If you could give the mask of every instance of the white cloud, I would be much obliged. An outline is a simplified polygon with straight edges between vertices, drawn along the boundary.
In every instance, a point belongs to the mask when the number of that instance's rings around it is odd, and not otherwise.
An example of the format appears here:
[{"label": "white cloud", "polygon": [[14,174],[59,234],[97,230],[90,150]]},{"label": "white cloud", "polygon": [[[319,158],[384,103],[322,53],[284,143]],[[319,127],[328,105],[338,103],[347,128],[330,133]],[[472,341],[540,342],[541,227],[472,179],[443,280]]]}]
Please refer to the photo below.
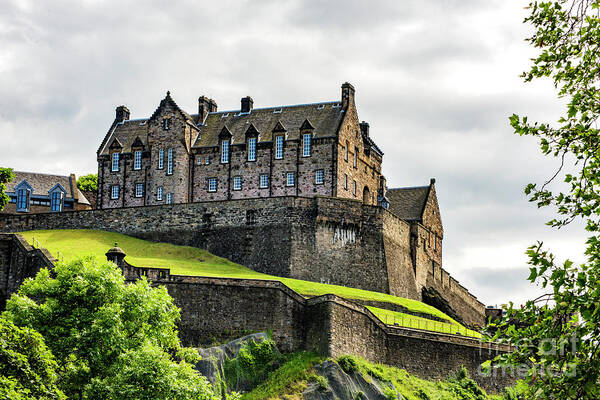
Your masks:
[{"label": "white cloud", "polygon": [[[168,89],[182,108],[194,112],[198,95],[211,95],[222,109],[238,109],[241,96],[253,95],[256,107],[338,99],[341,83],[348,80],[356,86],[360,117],[371,123],[372,135],[385,153],[384,170],[390,186],[422,185],[435,176],[445,230],[445,266],[487,302],[501,303],[511,296],[525,296],[536,291],[524,287],[521,278],[492,291],[484,277],[513,269],[526,270],[523,251],[533,241],[550,235],[543,223],[550,217],[527,202],[521,190],[529,181],[539,181],[550,175],[556,163],[539,155],[535,141],[514,136],[507,119],[514,112],[554,122],[562,108],[549,81],[525,85],[519,77],[536,51],[523,42],[529,29],[521,23],[525,14],[521,3],[493,0],[377,1],[225,1],[207,3],[195,1],[66,1],[40,2],[8,0],[0,7],[0,164],[23,170],[81,174],[96,171],[95,152],[114,115],[116,105],[128,104],[134,118],[150,115]],[[555,241],[560,254],[576,258],[581,253],[582,233],[573,229],[571,236]]]}]

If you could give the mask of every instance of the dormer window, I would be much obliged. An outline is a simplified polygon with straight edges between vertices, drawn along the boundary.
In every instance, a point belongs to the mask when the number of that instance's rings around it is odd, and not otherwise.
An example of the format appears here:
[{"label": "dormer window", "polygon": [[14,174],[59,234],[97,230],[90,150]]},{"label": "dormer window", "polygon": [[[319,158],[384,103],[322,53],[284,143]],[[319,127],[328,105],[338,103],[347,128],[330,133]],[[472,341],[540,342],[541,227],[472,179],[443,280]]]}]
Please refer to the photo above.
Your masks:
[{"label": "dormer window", "polygon": [[308,133],[304,134],[303,135],[303,157],[310,157],[311,155],[311,148],[312,134]]},{"label": "dormer window", "polygon": [[140,150],[136,150],[134,153],[134,170],[140,170],[142,166],[142,151]]},{"label": "dormer window", "polygon": [[284,154],[284,137],[281,135],[275,137],[275,159],[282,159]]},{"label": "dormer window", "polygon": [[30,199],[30,195],[31,191],[29,189],[23,188],[17,190],[17,203],[16,208],[18,212],[27,212],[29,211]]},{"label": "dormer window", "polygon": [[222,140],[221,143],[221,163],[228,163],[229,161],[229,150],[230,144],[229,140]]},{"label": "dormer window", "polygon": [[51,211],[54,212],[58,212],[62,211],[63,205],[63,193],[60,191],[56,191],[51,193]]},{"label": "dormer window", "polygon": [[170,128],[170,118],[164,118],[163,121],[163,129],[165,130],[169,130]]},{"label": "dormer window", "polygon": [[256,148],[257,138],[253,137],[248,139],[248,161],[256,161]]},{"label": "dormer window", "polygon": [[112,165],[111,171],[114,172],[118,172],[119,170],[119,163],[120,153],[116,152],[112,153]]}]

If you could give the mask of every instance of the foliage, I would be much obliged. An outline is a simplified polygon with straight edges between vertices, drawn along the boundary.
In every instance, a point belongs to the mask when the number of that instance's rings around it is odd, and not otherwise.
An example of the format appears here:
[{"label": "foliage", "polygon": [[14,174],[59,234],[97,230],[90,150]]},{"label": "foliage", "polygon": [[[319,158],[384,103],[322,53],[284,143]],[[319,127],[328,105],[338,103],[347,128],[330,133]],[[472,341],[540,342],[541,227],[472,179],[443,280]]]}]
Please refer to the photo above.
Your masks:
[{"label": "foliage", "polygon": [[53,356],[45,344],[41,335],[30,328],[20,328],[0,316],[0,399],[24,399],[57,400],[66,399],[64,395],[57,387],[57,375],[55,371],[57,366]]},{"label": "foliage", "polygon": [[307,386],[306,382],[311,374],[314,366],[322,362],[323,358],[315,353],[303,352],[286,354],[279,367],[275,370],[268,374],[265,380],[259,384],[251,391],[242,396],[242,400],[256,400],[281,397],[285,395],[289,395],[301,393]]},{"label": "foliage", "polygon": [[[539,298],[529,301],[520,309],[515,309],[511,303],[506,317],[500,325],[496,337],[512,341],[517,347],[516,351],[498,359],[502,364],[529,367],[525,377],[530,383],[529,394],[537,399],[596,399],[600,397],[600,349],[598,342],[600,330],[600,137],[597,122],[600,112],[600,52],[598,48],[600,33],[600,0],[557,0],[530,3],[526,22],[535,29],[528,41],[539,50],[530,69],[522,75],[527,82],[540,78],[550,78],[558,91],[558,95],[567,102],[565,111],[555,124],[546,122],[532,123],[525,117],[514,115],[509,119],[516,134],[538,138],[542,154],[560,159],[560,166],[544,185],[530,184],[524,189],[530,200],[540,207],[550,207],[556,209],[556,217],[547,224],[560,229],[575,219],[584,220],[588,234],[585,263],[576,266],[572,261],[558,262],[552,253],[539,242],[528,249],[530,272],[529,280],[541,285],[548,292]],[[579,322],[572,317],[579,316]]]},{"label": "foliage", "polygon": [[[334,285],[278,277],[260,273],[225,259],[218,257],[198,248],[146,241],[117,233],[95,230],[40,230],[20,233],[31,243],[33,238],[55,255],[59,252],[67,261],[92,254],[101,257],[117,242],[127,255],[126,260],[133,265],[149,267],[170,268],[172,274],[203,276],[278,280],[304,296],[316,296],[326,294],[335,294],[343,298],[383,302],[399,305],[411,311],[430,315],[447,320],[452,324],[459,324],[442,312],[433,307],[418,301],[376,292]],[[385,310],[371,309],[382,320],[388,317]]]},{"label": "foliage", "polygon": [[[195,350],[181,347],[175,323],[179,320],[179,311],[164,287],[152,288],[145,279],[126,285],[120,270],[112,263],[104,262],[89,257],[57,265],[52,273],[43,268],[34,279],[27,279],[16,294],[9,299],[4,316],[18,326],[32,328],[39,332],[57,360],[60,387],[69,398],[119,399],[130,398],[205,399],[213,396],[206,379],[193,371],[192,366],[199,356]],[[150,393],[161,393],[157,398]]]},{"label": "foliage", "polygon": [[351,356],[345,355],[341,355],[337,360],[338,365],[340,366],[345,373],[350,374],[353,372],[358,370],[358,364],[355,358]]},{"label": "foliage", "polygon": [[0,211],[4,210],[3,209],[8,203],[10,199],[5,193],[7,188],[7,184],[11,182],[14,178],[14,174],[12,169],[8,168],[4,168],[0,167]]},{"label": "foliage", "polygon": [[272,339],[268,339],[258,342],[252,339],[243,345],[235,358],[226,360],[224,367],[224,373],[229,387],[233,386],[238,387],[252,387],[265,379],[267,373],[276,368],[274,368],[282,357],[277,348],[275,343]]},{"label": "foliage", "polygon": [[77,180],[77,186],[79,190],[86,191],[96,192],[98,188],[98,178],[97,174],[87,174],[89,175],[80,176]]},{"label": "foliage", "polygon": [[318,388],[320,391],[324,391],[328,389],[329,385],[327,378],[321,375],[313,374],[312,373],[309,377],[309,381],[316,383]]}]

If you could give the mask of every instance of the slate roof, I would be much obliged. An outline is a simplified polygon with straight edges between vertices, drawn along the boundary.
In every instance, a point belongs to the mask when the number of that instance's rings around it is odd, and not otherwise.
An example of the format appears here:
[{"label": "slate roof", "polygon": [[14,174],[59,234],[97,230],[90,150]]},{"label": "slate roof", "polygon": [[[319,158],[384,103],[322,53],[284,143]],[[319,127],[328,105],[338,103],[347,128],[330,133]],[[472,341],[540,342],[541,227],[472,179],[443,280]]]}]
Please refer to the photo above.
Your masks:
[{"label": "slate roof", "polygon": [[116,139],[123,147],[121,151],[123,153],[127,153],[131,152],[131,146],[138,137],[144,146],[147,146],[147,135],[148,131],[147,124],[148,119],[137,119],[135,120],[127,120],[117,123],[115,127],[108,134],[108,139],[103,145],[98,154],[101,155],[108,155],[110,147]]},{"label": "slate roof", "polygon": [[15,178],[11,182],[7,184],[7,192],[15,192],[15,187],[25,180],[33,187],[33,194],[48,196],[50,191],[58,182],[66,191],[66,197],[73,199],[73,190],[77,190],[80,204],[90,204],[83,194],[76,188],[76,182],[72,182],[70,176],[56,175],[18,171],[14,171]]},{"label": "slate roof", "polygon": [[430,186],[421,186],[419,187],[413,187],[390,189],[386,190],[386,197],[390,202],[389,210],[400,218],[407,220],[421,220],[423,211],[429,194]]},{"label": "slate roof", "polygon": [[193,147],[201,147],[218,146],[220,133],[225,126],[232,133],[232,144],[245,143],[246,132],[252,124],[259,131],[258,142],[269,142],[273,140],[273,131],[280,123],[286,130],[287,139],[298,139],[300,135],[300,129],[307,120],[315,129],[315,137],[334,137],[336,134],[344,115],[343,109],[339,106],[340,102],[325,102],[321,103],[252,109],[249,113],[240,113],[240,111],[226,111],[210,113],[200,128],[200,132]]}]

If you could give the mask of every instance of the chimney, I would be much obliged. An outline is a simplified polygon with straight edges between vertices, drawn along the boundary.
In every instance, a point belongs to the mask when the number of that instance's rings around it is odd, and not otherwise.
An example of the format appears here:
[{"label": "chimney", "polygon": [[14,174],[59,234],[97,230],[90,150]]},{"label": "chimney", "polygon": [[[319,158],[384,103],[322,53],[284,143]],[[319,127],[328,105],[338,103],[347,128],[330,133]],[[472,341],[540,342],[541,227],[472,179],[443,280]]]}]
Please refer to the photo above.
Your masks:
[{"label": "chimney", "polygon": [[242,113],[246,113],[250,112],[251,109],[252,111],[253,105],[253,99],[249,96],[247,96],[241,99],[241,111]]},{"label": "chimney", "polygon": [[347,109],[347,108],[350,104],[354,105],[355,89],[350,83],[346,82],[342,85],[342,101],[341,99],[342,107],[343,109]]},{"label": "chimney", "polygon": [[369,137],[369,123],[362,121],[360,124],[360,129],[363,137]]},{"label": "chimney", "polygon": [[207,115],[210,111],[210,99],[205,96],[200,96],[198,100],[198,115],[199,123],[202,123],[205,119]]},{"label": "chimney", "polygon": [[217,104],[213,99],[209,99],[209,112],[217,112],[217,108],[218,108]]},{"label": "chimney", "polygon": [[122,105],[116,108],[116,119],[119,123],[120,122],[131,119],[130,118],[130,111],[126,106]]}]

